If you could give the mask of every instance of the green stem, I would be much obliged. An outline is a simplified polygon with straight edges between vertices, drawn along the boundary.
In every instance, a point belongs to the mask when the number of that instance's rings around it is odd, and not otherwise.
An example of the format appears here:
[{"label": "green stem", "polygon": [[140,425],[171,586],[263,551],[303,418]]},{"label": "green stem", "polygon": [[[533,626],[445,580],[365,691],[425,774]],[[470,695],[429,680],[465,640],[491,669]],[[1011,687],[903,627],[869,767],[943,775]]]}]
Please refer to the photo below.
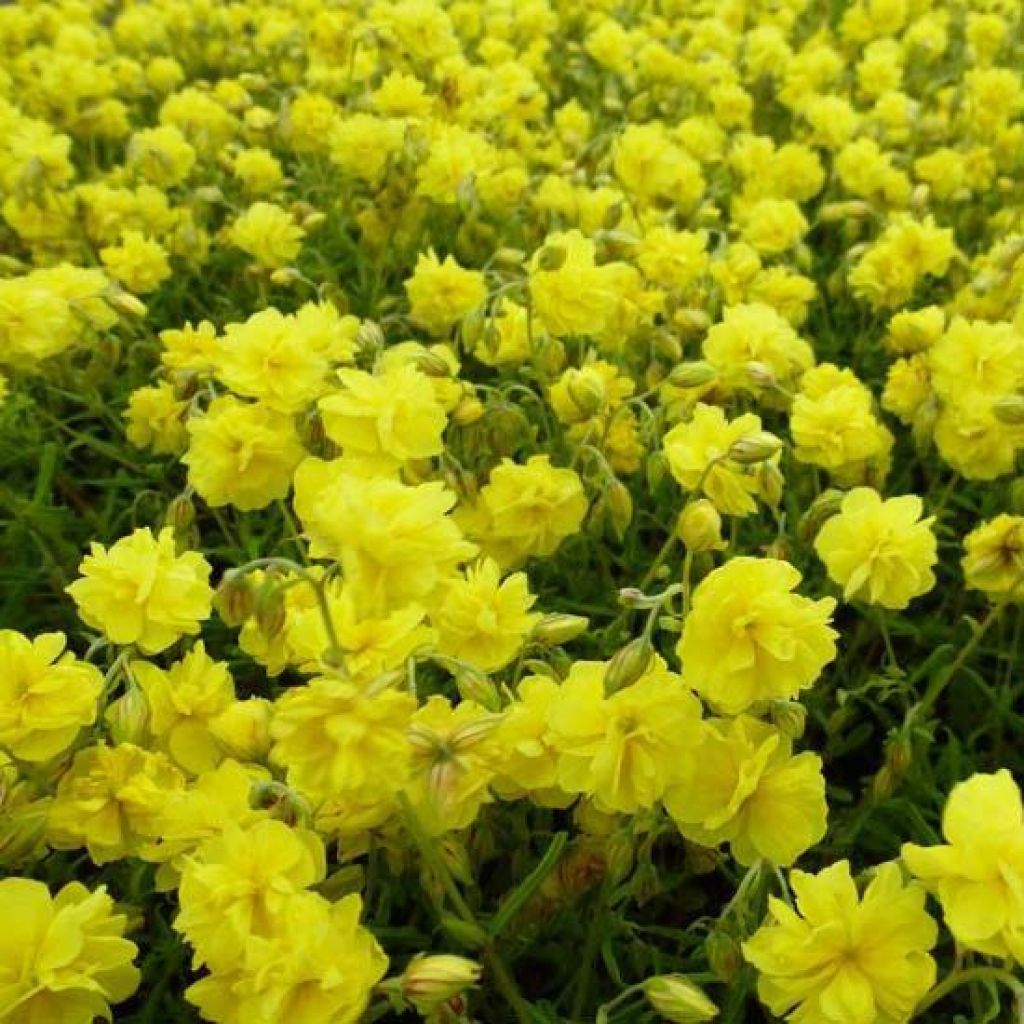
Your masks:
[{"label": "green stem", "polygon": [[1024,986],[1009,970],[992,966],[978,966],[955,971],[933,988],[915,1008],[914,1018],[919,1016],[960,986],[980,981],[996,982],[1005,985],[1012,993],[1017,1004],[1016,1021],[1024,1021]]},{"label": "green stem", "polygon": [[682,571],[682,619],[684,622],[690,610],[691,600],[691,579],[693,563],[693,551],[688,548],[685,552]]},{"label": "green stem", "polygon": [[921,701],[911,709],[908,718],[921,718],[933,707],[954,676],[972,655],[989,629],[998,620],[1006,605],[992,605],[986,616],[976,628],[974,634],[954,661],[945,672],[938,672],[929,685]]},{"label": "green stem", "polygon": [[[398,792],[398,801],[407,828],[421,855],[443,888],[458,916],[474,929],[481,930],[474,913],[463,897],[436,846],[433,839],[423,827],[407,794]],[[481,949],[481,955],[497,988],[513,1011],[519,1024],[535,1024],[535,1018],[530,1006],[520,993],[513,977],[492,943],[488,942]]]}]

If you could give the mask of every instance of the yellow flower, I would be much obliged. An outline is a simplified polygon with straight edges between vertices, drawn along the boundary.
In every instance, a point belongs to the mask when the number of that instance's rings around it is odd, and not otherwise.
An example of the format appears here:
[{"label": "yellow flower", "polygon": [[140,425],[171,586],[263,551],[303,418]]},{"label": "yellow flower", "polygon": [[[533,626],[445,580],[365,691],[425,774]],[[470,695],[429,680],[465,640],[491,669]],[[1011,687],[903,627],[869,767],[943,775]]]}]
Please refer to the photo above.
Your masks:
[{"label": "yellow flower", "polygon": [[138,231],[125,230],[118,245],[103,248],[100,252],[101,259],[111,275],[131,292],[143,294],[153,291],[172,274],[164,246]]},{"label": "yellow flower", "polygon": [[848,863],[844,859],[814,875],[795,870],[790,873],[790,883],[796,897],[797,911],[775,897],[769,897],[769,920],[743,946],[744,956],[759,970],[758,995],[771,1011],[792,1021],[837,1024],[906,1024],[916,1005],[935,982],[936,965],[929,953],[937,938],[936,925],[924,908],[925,890],[913,882],[904,886],[898,864],[889,863],[879,866],[860,899]]},{"label": "yellow flower", "polygon": [[[744,465],[728,457],[734,445],[744,439],[764,436],[760,418],[752,413],[745,413],[730,422],[720,407],[699,403],[694,407],[692,418],[687,422],[679,423],[665,434],[662,442],[672,476],[684,489],[706,495],[723,514],[745,516],[756,511],[755,496],[767,497],[764,463]],[[776,454],[768,460],[773,465],[779,461]]]},{"label": "yellow flower", "polygon": [[529,611],[536,599],[530,592],[526,575],[520,572],[511,574],[502,582],[498,565],[492,559],[487,558],[468,568],[464,576],[445,585],[440,602],[430,619],[438,631],[438,644],[441,652],[470,664],[484,672],[493,672],[507,665],[515,656],[541,615]]},{"label": "yellow flower", "polygon": [[[275,703],[270,730],[274,743],[270,759],[286,768],[289,784],[316,798],[330,798],[352,793],[364,797],[379,790],[388,795],[402,788],[410,751],[404,735],[417,703],[410,694],[390,688],[371,693],[356,683],[335,677],[320,677],[286,691]],[[386,763],[385,774],[378,769]]]},{"label": "yellow flower", "polygon": [[802,576],[790,563],[768,558],[736,557],[712,572],[696,587],[677,650],[682,663],[683,681],[721,713],[735,715],[761,700],[791,698],[814,683],[824,667],[835,658],[837,633],[828,625],[836,602],[830,598],[812,600],[792,593]]},{"label": "yellow flower", "polygon": [[777,865],[787,866],[825,836],[827,809],[821,759],[813,753],[792,754],[790,741],[775,728],[743,714],[734,719],[707,722],[688,776],[668,788],[663,802],[684,836],[707,847],[729,842],[732,855],[743,865],[764,858]]},{"label": "yellow flower", "polygon": [[198,1007],[203,1019],[220,1024],[254,1024],[258,1022],[287,1021],[292,1024],[355,1024],[363,1015],[374,989],[387,970],[388,960],[371,933],[359,923],[362,905],[360,896],[352,893],[333,904],[314,893],[304,892],[291,895],[275,920],[274,932],[265,938],[249,939],[241,963],[215,971],[192,985],[186,992],[186,1000]]},{"label": "yellow flower", "polygon": [[967,587],[985,592],[994,599],[1009,597],[1016,599],[1024,598],[1024,517],[1001,514],[982,524],[964,538],[965,553],[961,561]]},{"label": "yellow flower", "polygon": [[720,382],[731,389],[759,392],[765,388],[765,382],[750,371],[763,375],[766,367],[776,383],[787,389],[793,387],[802,373],[813,365],[814,359],[812,348],[775,309],[760,302],[726,306],[721,322],[711,327],[703,343],[704,358],[718,371]]},{"label": "yellow flower", "polygon": [[174,929],[185,936],[195,950],[194,966],[206,965],[216,971],[228,971],[243,963],[254,939],[273,939],[283,926],[293,897],[324,879],[326,867],[323,843],[317,835],[304,829],[292,828],[278,820],[266,819],[243,828],[233,824],[203,843],[193,857],[185,863],[178,895],[180,910],[174,922]]},{"label": "yellow flower", "polygon": [[145,696],[149,711],[148,727],[159,747],[167,752],[182,770],[196,774],[215,767],[222,757],[221,748],[209,729],[210,722],[235,702],[234,685],[227,665],[209,657],[201,640],[183,659],[165,670],[151,663],[138,661],[131,663],[130,672]]},{"label": "yellow flower", "polygon": [[156,839],[160,833],[162,812],[167,801],[184,786],[184,777],[163,754],[150,752],[126,743],[115,746],[94,746],[80,750],[58,784],[49,820],[49,841],[56,849],[74,849],[85,846],[94,863],[101,864],[133,855],[147,842]]},{"label": "yellow flower", "polygon": [[419,255],[413,275],[404,283],[410,304],[410,318],[433,334],[444,334],[467,315],[483,305],[488,294],[484,275],[479,272],[463,269],[451,255],[439,261],[434,251]]},{"label": "yellow flower", "polygon": [[548,712],[549,740],[559,753],[558,785],[567,792],[588,794],[600,810],[633,813],[654,807],[672,780],[685,770],[700,737],[700,705],[656,655],[639,679],[609,696],[604,692],[608,663],[576,662],[570,670]]},{"label": "yellow flower", "polygon": [[134,943],[123,937],[128,919],[114,910],[114,902],[102,886],[92,892],[77,882],[68,883],[53,897],[41,881],[13,877],[0,880],[0,914],[7,925],[0,940],[0,1007],[9,1024],[44,1022],[48,1024],[88,1024],[97,1019],[111,1019],[110,1005],[124,1001],[136,991],[141,976],[133,961],[138,951]]},{"label": "yellow flower", "polygon": [[892,609],[904,609],[913,598],[928,592],[936,584],[932,568],[937,560],[937,540],[931,529],[932,518],[922,520],[922,500],[914,494],[884,500],[873,488],[859,487],[849,492],[843,499],[840,512],[826,521],[815,540],[815,550],[824,563],[832,580],[843,587],[845,600],[860,599]]},{"label": "yellow flower", "polygon": [[179,400],[172,385],[161,381],[157,386],[140,388],[132,392],[124,415],[127,422],[126,436],[131,443],[141,449],[150,449],[157,454],[181,454],[187,443],[187,435],[183,419],[188,406],[186,401]]},{"label": "yellow flower", "polygon": [[760,254],[773,255],[782,253],[798,244],[810,228],[797,203],[787,199],[764,198],[739,211],[737,219],[741,227],[741,238]]},{"label": "yellow flower", "polygon": [[290,413],[303,409],[327,389],[328,356],[314,345],[304,344],[294,317],[284,315],[274,308],[266,308],[252,315],[246,322],[228,324],[214,346],[214,364],[216,377],[237,395],[257,400],[274,412]]},{"label": "yellow flower", "polygon": [[90,725],[96,720],[97,704],[103,685],[103,675],[94,665],[78,660],[72,652],[63,653],[66,641],[63,633],[45,633],[32,639],[12,630],[0,630],[0,746],[21,761],[42,762],[57,756],[71,745],[83,726]]},{"label": "yellow flower", "polygon": [[230,395],[213,400],[203,415],[190,418],[186,426],[190,440],[188,450],[180,461],[189,468],[188,481],[209,506],[216,507],[231,504],[246,511],[262,508],[274,500],[285,497],[290,490],[293,472],[306,454],[291,417],[257,404],[242,402]]},{"label": "yellow flower", "polygon": [[305,232],[294,221],[291,215],[279,206],[263,201],[257,201],[233,222],[229,230],[230,242],[252,257],[259,266],[269,269],[276,269],[294,261],[300,251]]},{"label": "yellow flower", "polygon": [[432,835],[463,829],[473,823],[484,803],[491,802],[490,786],[499,764],[495,731],[501,719],[469,699],[454,706],[443,695],[434,694],[414,713],[408,733],[408,741],[412,749],[411,777],[405,791],[421,824]]},{"label": "yellow flower", "polygon": [[1024,897],[1018,881],[1024,868],[1024,819],[1020,791],[1008,770],[1002,769],[992,774],[977,773],[952,788],[943,814],[942,831],[947,844],[927,847],[904,843],[901,854],[909,870],[937,894],[947,926],[960,944],[990,956],[1008,957],[1024,964]]},{"label": "yellow flower", "polygon": [[403,462],[439,455],[444,451],[442,436],[447,420],[444,409],[438,401],[430,379],[409,363],[373,376],[360,370],[340,370],[336,376],[343,388],[321,398],[318,404],[327,436],[342,448],[344,454],[355,454]]},{"label": "yellow flower", "polygon": [[330,462],[309,458],[300,465],[295,475],[295,508],[309,536],[311,556],[338,558],[354,599],[364,603],[366,614],[386,613],[404,605],[430,597],[458,566],[476,553],[476,546],[465,540],[455,522],[447,515],[456,499],[439,481],[411,486],[384,477],[364,478],[348,473],[343,459]]},{"label": "yellow flower", "polygon": [[160,332],[159,337],[163,347],[161,354],[161,364],[169,369],[188,372],[205,373],[211,370],[214,362],[216,335],[216,329],[209,321],[203,320],[196,327],[189,323],[180,329],[169,329]]},{"label": "yellow flower", "polygon": [[148,528],[139,529],[108,548],[95,542],[78,568],[82,576],[65,589],[74,599],[83,622],[100,630],[114,644],[137,644],[144,653],[153,654],[164,650],[182,635],[194,635],[200,631],[200,622],[210,615],[213,593],[208,583],[211,566],[197,551],[176,555],[173,528],[161,529],[156,538]]},{"label": "yellow flower", "polygon": [[514,566],[531,557],[549,557],[556,551],[564,539],[578,532],[588,508],[588,502],[579,477],[573,469],[552,467],[549,455],[534,455],[522,466],[506,458],[492,470],[488,482],[480,491],[476,506],[462,510],[467,530],[504,569]]},{"label": "yellow flower", "polygon": [[1024,337],[1008,323],[971,322],[956,316],[945,332],[928,350],[928,360],[934,389],[941,398],[957,406],[963,406],[1012,394],[1024,384]]}]

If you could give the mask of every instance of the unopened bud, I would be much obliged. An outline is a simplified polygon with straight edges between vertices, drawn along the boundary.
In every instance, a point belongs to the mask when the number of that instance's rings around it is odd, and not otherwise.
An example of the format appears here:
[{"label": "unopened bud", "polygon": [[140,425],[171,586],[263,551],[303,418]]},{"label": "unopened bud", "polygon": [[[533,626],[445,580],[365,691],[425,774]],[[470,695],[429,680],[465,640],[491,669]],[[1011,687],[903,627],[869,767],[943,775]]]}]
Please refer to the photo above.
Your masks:
[{"label": "unopened bud", "polygon": [[214,604],[223,621],[230,627],[240,627],[255,613],[256,591],[247,575],[232,571],[225,574],[214,595]]},{"label": "unopened bud", "polygon": [[109,705],[104,715],[112,740],[116,743],[128,743],[144,747],[148,734],[149,708],[146,696],[137,685],[130,685],[125,693]]},{"label": "unopened bud", "polygon": [[401,976],[401,995],[422,1014],[427,1015],[440,1005],[476,985],[482,973],[481,964],[463,957],[445,954],[439,955],[420,955],[412,959]]},{"label": "unopened bud", "polygon": [[301,276],[298,270],[292,267],[281,267],[272,271],[270,275],[270,279],[273,284],[283,287],[289,287],[299,280]]},{"label": "unopened bud", "polygon": [[885,765],[892,772],[894,779],[900,779],[905,775],[913,760],[913,746],[909,735],[902,733],[897,733],[890,738],[885,749]]},{"label": "unopened bud", "polygon": [[696,361],[679,364],[670,371],[666,379],[668,383],[676,387],[687,389],[700,387],[714,382],[717,377],[717,369],[708,361]]},{"label": "unopened bud", "polygon": [[733,980],[743,965],[743,958],[741,949],[735,937],[719,926],[712,930],[705,941],[705,954],[712,972],[722,981],[727,982]]},{"label": "unopened bud", "polygon": [[371,320],[366,320],[361,323],[356,333],[355,340],[358,347],[365,351],[375,351],[383,347],[385,340],[383,331],[377,323]]},{"label": "unopened bud", "polygon": [[872,207],[864,201],[854,200],[855,201],[837,202],[824,204],[819,210],[818,218],[821,223],[829,223],[851,219],[864,219],[872,214]]},{"label": "unopened bud", "polygon": [[813,541],[821,528],[827,520],[840,511],[844,496],[842,491],[830,488],[821,493],[812,503],[799,522],[798,530],[800,538],[806,543]]},{"label": "unopened bud", "polygon": [[633,504],[632,497],[627,487],[617,479],[610,482],[604,494],[604,502],[608,523],[616,540],[621,541],[624,537],[633,516]]},{"label": "unopened bud", "polygon": [[568,371],[566,382],[566,389],[573,404],[579,411],[583,418],[587,418],[598,412],[606,402],[606,392],[600,380],[593,376],[575,371]]},{"label": "unopened bud", "polygon": [[760,431],[741,437],[733,443],[728,452],[729,459],[742,465],[754,465],[768,460],[780,451],[783,445],[781,439],[766,431]]},{"label": "unopened bud", "polygon": [[604,692],[609,696],[635,683],[647,670],[653,658],[653,648],[647,637],[639,637],[627,644],[615,653],[608,663],[604,677]]},{"label": "unopened bud", "polygon": [[533,629],[532,638],[539,643],[552,646],[564,644],[583,634],[589,626],[588,618],[576,615],[557,613],[545,614]]},{"label": "unopened bud", "polygon": [[248,699],[235,701],[208,723],[210,733],[228,756],[243,762],[258,762],[264,759],[271,746],[270,727],[272,707],[269,701],[263,698],[254,697]]},{"label": "unopened bud", "polygon": [[493,259],[495,264],[506,267],[512,268],[521,266],[525,259],[527,254],[522,250],[509,247],[500,247],[494,254]]},{"label": "unopened bud", "polygon": [[558,270],[565,264],[568,254],[565,248],[558,246],[549,245],[542,248],[537,256],[537,265],[539,269],[548,272],[553,272]]},{"label": "unopened bud", "polygon": [[624,206],[621,200],[610,206],[606,211],[602,220],[602,227],[606,230],[612,230],[621,222],[624,211]]},{"label": "unopened bud", "polygon": [[892,771],[887,765],[883,765],[876,774],[872,782],[872,795],[875,800],[883,800],[891,796],[896,787],[897,781]]},{"label": "unopened bud", "polygon": [[678,517],[675,530],[676,535],[682,540],[688,550],[695,552],[704,552],[720,550],[726,546],[722,536],[722,518],[714,504],[708,499],[704,498],[688,503]]},{"label": "unopened bud", "polygon": [[467,395],[462,398],[451,413],[452,421],[461,426],[467,426],[476,422],[483,416],[485,409],[484,405],[475,396]]},{"label": "unopened bud", "polygon": [[912,211],[919,214],[924,212],[927,208],[931,193],[930,187],[925,183],[919,183],[913,190],[910,197],[908,205]]},{"label": "unopened bud", "polygon": [[992,411],[997,420],[1005,424],[1015,426],[1024,425],[1024,395],[1005,395],[996,400],[992,407]]},{"label": "unopened bud", "polygon": [[147,308],[143,302],[126,291],[115,289],[107,297],[109,302],[118,312],[141,318],[145,317],[147,313]]},{"label": "unopened bud", "polygon": [[745,366],[744,369],[751,384],[756,387],[765,388],[770,388],[776,386],[778,382],[777,378],[773,370],[768,364],[758,361],[748,361]]},{"label": "unopened bud", "polygon": [[301,224],[302,228],[307,231],[314,231],[326,222],[327,216],[323,211],[316,211],[307,215],[302,219]]},{"label": "unopened bud", "polygon": [[189,496],[185,494],[180,494],[170,501],[165,512],[164,520],[165,524],[172,527],[177,531],[185,531],[194,524],[196,512],[194,504]]},{"label": "unopened bud", "polygon": [[480,672],[468,667],[457,672],[455,679],[456,685],[460,695],[464,700],[471,700],[492,712],[498,712],[501,707],[501,700],[496,686],[487,676]]},{"label": "unopened bud", "polygon": [[714,1019],[718,1014],[718,1008],[697,985],[681,975],[669,974],[651,978],[644,983],[644,993],[652,1008],[663,1018],[675,1024],[696,1024]]},{"label": "unopened bud", "polygon": [[415,357],[414,364],[419,371],[427,376],[435,378],[444,378],[452,376],[452,367],[437,351],[425,350]]},{"label": "unopened bud", "polygon": [[690,334],[702,334],[707,331],[711,323],[710,318],[706,312],[700,309],[690,308],[685,308],[677,311],[673,317],[673,322],[676,327]]},{"label": "unopened bud", "polygon": [[935,429],[940,413],[938,404],[934,396],[930,396],[920,406],[914,416],[911,428],[912,437],[918,453],[922,454],[929,449],[933,441]]},{"label": "unopened bud", "polygon": [[251,786],[249,802],[254,809],[265,810],[274,818],[290,826],[303,825],[310,820],[312,808],[306,798],[291,789],[283,783],[275,780],[259,780]]},{"label": "unopened bud", "polygon": [[254,613],[257,626],[266,639],[271,640],[278,636],[286,624],[287,614],[283,592],[279,588],[276,578],[268,577],[264,581],[256,595]]},{"label": "unopened bud", "polygon": [[800,703],[793,701],[776,700],[770,704],[770,715],[772,723],[786,736],[794,740],[799,739],[805,731],[807,714],[806,708]]}]

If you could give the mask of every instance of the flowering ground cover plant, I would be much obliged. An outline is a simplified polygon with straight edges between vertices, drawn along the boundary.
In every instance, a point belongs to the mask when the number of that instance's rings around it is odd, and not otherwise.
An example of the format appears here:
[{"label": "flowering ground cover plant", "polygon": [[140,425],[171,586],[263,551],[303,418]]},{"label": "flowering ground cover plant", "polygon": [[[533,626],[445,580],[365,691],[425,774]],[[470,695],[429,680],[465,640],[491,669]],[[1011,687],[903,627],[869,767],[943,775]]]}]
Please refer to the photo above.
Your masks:
[{"label": "flowering ground cover plant", "polygon": [[880,1024],[1024,1021],[1024,711],[1024,24],[1020,0],[244,0],[23,0],[0,7],[0,1023],[21,1024],[348,1024],[355,1021]]}]

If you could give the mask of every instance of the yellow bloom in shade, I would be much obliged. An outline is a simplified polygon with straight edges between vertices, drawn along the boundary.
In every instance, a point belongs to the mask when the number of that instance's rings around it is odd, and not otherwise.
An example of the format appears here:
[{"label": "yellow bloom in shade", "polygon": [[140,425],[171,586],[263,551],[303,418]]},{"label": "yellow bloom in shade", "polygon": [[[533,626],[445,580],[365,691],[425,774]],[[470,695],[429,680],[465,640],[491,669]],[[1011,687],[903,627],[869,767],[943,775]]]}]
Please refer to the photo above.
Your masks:
[{"label": "yellow bloom in shade", "polygon": [[462,518],[467,530],[502,567],[511,567],[532,556],[547,557],[554,554],[564,539],[578,531],[589,506],[578,474],[573,469],[552,466],[548,455],[531,456],[523,466],[506,458],[492,470],[487,484],[482,488],[475,506],[462,510]]},{"label": "yellow bloom in shade", "polygon": [[204,415],[191,418],[188,422],[189,446],[181,461],[189,468],[188,480],[208,505],[215,507],[231,504],[245,511],[263,508],[272,501],[286,496],[291,486],[292,475],[305,453],[291,417],[271,410],[260,404],[244,403],[230,395],[213,400]]},{"label": "yellow bloom in shade", "polygon": [[491,559],[485,559],[466,570],[465,576],[446,585],[440,603],[430,618],[438,631],[439,647],[443,653],[464,661],[485,672],[495,671],[507,665],[515,656],[540,615],[529,611],[536,599],[530,592],[526,575],[520,572],[511,574],[502,582],[498,565]]},{"label": "yellow bloom in shade", "polygon": [[708,722],[692,762],[692,772],[667,790],[663,802],[684,836],[707,847],[729,842],[732,854],[742,865],[764,858],[777,865],[787,866],[825,836],[827,809],[821,759],[811,752],[793,755],[790,740],[772,726],[743,714],[734,719]]},{"label": "yellow bloom in shade", "polygon": [[451,255],[441,262],[432,251],[418,256],[414,274],[404,283],[410,304],[410,315],[413,321],[421,325],[433,334],[444,334],[464,317],[483,305],[487,296],[487,287],[483,273],[462,268]]},{"label": "yellow bloom in shade", "polygon": [[721,713],[736,715],[760,700],[791,698],[814,683],[824,667],[835,658],[837,633],[829,624],[836,602],[829,597],[815,601],[792,592],[802,579],[800,572],[787,562],[768,558],[736,557],[709,574],[694,591],[691,611],[686,619],[677,650],[682,663],[683,681]]},{"label": "yellow bloom in shade", "polygon": [[272,203],[260,201],[253,204],[237,218],[228,230],[228,236],[232,244],[251,256],[258,265],[267,269],[279,268],[294,261],[300,252],[304,231],[296,224],[288,211]]},{"label": "yellow bloom in shade", "polygon": [[599,810],[632,813],[655,806],[674,777],[684,772],[700,740],[700,703],[684,688],[676,675],[656,655],[639,679],[608,697],[604,691],[608,663],[576,662],[547,713],[551,742],[559,753],[558,784],[564,791],[591,796]]},{"label": "yellow bloom in shade", "polygon": [[798,905],[795,910],[776,897],[769,897],[769,920],[743,946],[744,956],[759,970],[758,995],[773,1013],[798,1024],[904,1024],[911,1019],[915,1006],[934,984],[937,969],[929,952],[936,942],[937,927],[925,909],[925,890],[916,883],[904,884],[898,864],[886,863],[878,867],[860,899],[847,862],[843,860],[813,875],[795,869],[788,877]]},{"label": "yellow bloom in shade", "polygon": [[159,836],[163,809],[176,790],[184,788],[184,777],[165,755],[148,751],[124,742],[116,746],[99,745],[80,750],[58,784],[49,820],[49,841],[56,849],[76,849],[84,846],[95,863],[102,864],[132,855],[143,845]]},{"label": "yellow bloom in shade", "polygon": [[173,928],[186,937],[195,950],[194,966],[206,965],[217,971],[229,971],[243,962],[252,939],[272,939],[279,930],[287,914],[291,898],[323,880],[327,868],[322,840],[311,831],[291,827],[278,820],[266,819],[244,828],[231,824],[221,833],[204,842],[184,867],[179,894],[180,909]]},{"label": "yellow bloom in shade", "polygon": [[965,553],[961,561],[966,583],[969,588],[980,590],[995,599],[1005,598],[1024,599],[1024,516],[1001,514],[979,526],[964,538]]},{"label": "yellow bloom in shade", "polygon": [[353,893],[333,904],[312,892],[292,894],[275,920],[274,934],[248,940],[243,961],[233,968],[215,971],[192,985],[185,994],[188,1001],[198,1007],[204,1019],[219,1024],[270,1024],[286,1021],[290,1024],[354,1024],[362,1017],[374,988],[387,971],[388,960],[370,932],[360,924],[361,898]]},{"label": "yellow bloom in shade", "polygon": [[103,886],[92,892],[77,882],[68,883],[53,897],[43,882],[11,876],[0,881],[0,917],[7,925],[0,935],[0,1012],[9,1024],[89,1024],[97,1019],[111,1020],[110,1004],[122,1002],[136,991],[141,976],[133,961],[138,951],[134,943],[123,937],[127,923],[126,915],[115,912],[114,903]]},{"label": "yellow bloom in shade", "polygon": [[337,378],[342,387],[320,399],[318,404],[327,436],[342,448],[344,453],[375,457],[402,462],[439,455],[444,449],[442,437],[447,421],[445,410],[437,399],[431,380],[412,365],[406,364],[375,376],[359,370],[340,370]]},{"label": "yellow bloom in shade", "polygon": [[[672,477],[687,491],[698,490],[708,497],[723,514],[743,516],[756,512],[755,496],[766,497],[766,483],[762,465],[743,465],[727,457],[733,446],[742,439],[763,435],[760,417],[752,413],[743,414],[730,422],[720,407],[697,403],[691,420],[676,425],[664,435],[663,445]],[[777,455],[768,460],[777,463]]]},{"label": "yellow bloom in shade", "polygon": [[411,486],[384,477],[364,478],[349,474],[342,459],[331,462],[310,458],[301,463],[295,475],[295,508],[309,536],[311,556],[338,558],[354,599],[363,603],[364,614],[384,614],[403,605],[430,597],[444,580],[453,575],[458,565],[476,554],[476,546],[465,540],[455,522],[447,515],[456,499],[439,481]]},{"label": "yellow bloom in shade", "polygon": [[195,551],[176,554],[173,528],[163,528],[155,538],[150,528],[142,528],[107,548],[95,542],[79,567],[82,576],[66,588],[76,603],[80,617],[87,624],[102,631],[111,642],[117,644],[136,644],[144,653],[153,654],[166,649],[183,634],[194,635],[200,631],[200,622],[208,617],[211,611],[213,593],[208,583],[211,567],[204,557]]},{"label": "yellow bloom in shade", "polygon": [[960,944],[994,958],[1011,956],[1019,963],[1024,963],[1024,892],[1019,881],[1024,875],[1024,818],[1020,790],[1008,770],[1001,769],[993,774],[976,774],[952,788],[944,811],[941,828],[947,844],[929,847],[905,843],[901,852],[906,866],[938,896],[946,924]]},{"label": "yellow bloom in shade", "polygon": [[163,381],[155,386],[139,388],[132,393],[124,415],[127,422],[126,435],[129,441],[138,448],[151,450],[157,454],[180,454],[186,446],[187,436],[183,418],[189,404],[178,398],[172,385]]},{"label": "yellow bloom in shade", "polygon": [[210,722],[234,703],[234,685],[227,665],[207,656],[203,643],[199,642],[183,659],[165,670],[148,662],[132,662],[131,673],[145,696],[149,711],[148,726],[158,745],[184,770],[196,774],[215,767],[222,757],[221,748],[210,731]]},{"label": "yellow bloom in shade", "polygon": [[[321,677],[287,690],[275,703],[270,732],[274,742],[270,760],[285,767],[289,784],[316,798],[334,797],[351,792],[364,796],[380,790],[390,794],[401,788],[407,769],[409,748],[404,736],[417,702],[409,693],[391,689],[370,692],[350,681],[334,677]],[[387,772],[378,770],[386,763]]]},{"label": "yellow bloom in shade", "polygon": [[106,247],[101,250],[100,255],[105,266],[112,276],[133,293],[144,294],[154,290],[171,275],[172,271],[167,259],[167,253],[161,244],[137,231],[129,230],[124,232],[119,245]]},{"label": "yellow bloom in shade", "polygon": [[840,512],[826,521],[816,537],[815,549],[824,563],[832,580],[843,587],[845,600],[860,599],[892,609],[904,609],[913,598],[929,591],[936,584],[932,568],[937,560],[937,540],[931,529],[932,518],[921,520],[923,505],[919,496],[909,495],[884,500],[872,488],[862,487],[851,491],[844,497]]},{"label": "yellow bloom in shade", "polygon": [[57,756],[69,747],[84,726],[92,724],[96,720],[97,704],[103,685],[103,676],[95,666],[77,659],[73,653],[64,651],[66,639],[63,633],[46,633],[31,639],[13,630],[0,630],[0,746],[21,761],[42,762]]}]

